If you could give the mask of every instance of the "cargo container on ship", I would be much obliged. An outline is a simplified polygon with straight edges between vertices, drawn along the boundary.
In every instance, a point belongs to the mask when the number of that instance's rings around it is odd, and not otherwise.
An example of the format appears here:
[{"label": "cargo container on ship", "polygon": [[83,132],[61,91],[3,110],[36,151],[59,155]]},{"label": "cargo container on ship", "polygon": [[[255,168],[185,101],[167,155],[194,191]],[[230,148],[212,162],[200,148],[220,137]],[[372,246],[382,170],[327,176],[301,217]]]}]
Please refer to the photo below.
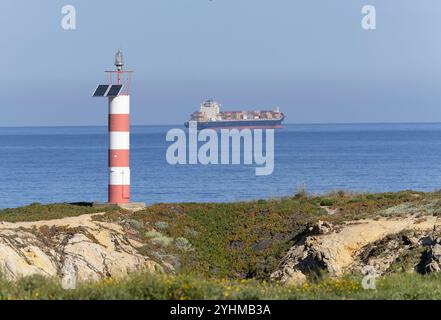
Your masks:
[{"label": "cargo container on ship", "polygon": [[212,128],[216,129],[223,128],[282,128],[282,123],[285,117],[278,107],[271,110],[249,111],[220,111],[221,105],[217,102],[212,100],[208,100],[201,103],[199,111],[195,111],[191,116],[190,120],[184,123],[185,127],[189,127],[189,121],[196,121],[198,129]]}]

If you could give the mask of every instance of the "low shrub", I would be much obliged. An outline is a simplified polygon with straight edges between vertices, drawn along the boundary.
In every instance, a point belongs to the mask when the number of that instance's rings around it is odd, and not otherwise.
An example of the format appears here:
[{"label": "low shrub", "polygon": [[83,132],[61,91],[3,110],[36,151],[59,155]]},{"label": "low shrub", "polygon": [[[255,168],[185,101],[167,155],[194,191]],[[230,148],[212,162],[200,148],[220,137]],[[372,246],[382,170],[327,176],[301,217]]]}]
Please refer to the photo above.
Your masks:
[{"label": "low shrub", "polygon": [[156,245],[162,247],[167,247],[173,242],[173,238],[162,235],[160,236],[156,236],[158,237],[151,238],[151,242]]}]

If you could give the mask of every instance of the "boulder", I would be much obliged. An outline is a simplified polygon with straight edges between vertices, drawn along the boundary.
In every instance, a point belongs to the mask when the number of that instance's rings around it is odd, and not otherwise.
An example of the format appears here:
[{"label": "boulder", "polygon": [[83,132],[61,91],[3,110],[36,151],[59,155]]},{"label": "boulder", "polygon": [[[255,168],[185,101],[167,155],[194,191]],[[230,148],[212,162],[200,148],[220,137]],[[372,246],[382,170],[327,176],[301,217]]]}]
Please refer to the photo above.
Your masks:
[{"label": "boulder", "polygon": [[439,244],[435,242],[435,244],[429,248],[429,249],[426,256],[425,268],[425,272],[428,273],[439,272],[441,269],[441,244]]}]

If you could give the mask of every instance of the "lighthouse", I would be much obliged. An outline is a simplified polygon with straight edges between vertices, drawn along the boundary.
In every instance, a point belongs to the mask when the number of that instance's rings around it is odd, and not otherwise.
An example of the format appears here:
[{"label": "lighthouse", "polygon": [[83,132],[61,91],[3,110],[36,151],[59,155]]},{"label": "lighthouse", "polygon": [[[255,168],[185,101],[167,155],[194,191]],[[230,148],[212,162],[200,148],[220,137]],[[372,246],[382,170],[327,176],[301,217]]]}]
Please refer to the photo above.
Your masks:
[{"label": "lighthouse", "polygon": [[118,51],[115,56],[115,70],[105,71],[108,79],[108,84],[98,84],[93,94],[93,97],[106,97],[108,100],[108,129],[109,133],[108,166],[109,175],[108,182],[108,204],[125,205],[130,204],[130,180],[131,176],[130,167],[130,82],[133,71],[123,70],[124,64],[122,51]]}]

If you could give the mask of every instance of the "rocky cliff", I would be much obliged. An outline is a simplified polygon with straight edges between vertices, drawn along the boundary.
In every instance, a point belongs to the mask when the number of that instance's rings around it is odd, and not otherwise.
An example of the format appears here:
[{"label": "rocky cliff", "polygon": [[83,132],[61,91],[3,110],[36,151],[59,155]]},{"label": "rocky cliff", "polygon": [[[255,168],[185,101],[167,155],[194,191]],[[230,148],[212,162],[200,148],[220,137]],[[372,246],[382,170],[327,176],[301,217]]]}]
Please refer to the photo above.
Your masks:
[{"label": "rocky cliff", "polygon": [[271,278],[287,285],[299,285],[306,281],[308,276],[325,272],[337,277],[347,273],[373,271],[380,275],[388,272],[397,271],[427,273],[441,271],[441,245],[441,220],[438,216],[411,214],[412,215],[390,218],[367,219],[347,222],[337,225],[321,221],[311,227],[300,236],[298,240],[281,261],[276,271],[272,273]]},{"label": "rocky cliff", "polygon": [[122,224],[99,221],[95,218],[101,214],[91,214],[46,221],[9,223],[0,221],[0,269],[6,278],[13,280],[23,276],[40,275],[59,278],[65,286],[74,286],[77,281],[98,280],[107,277],[121,278],[131,272],[142,271],[162,272],[164,267],[160,262],[156,262],[138,250],[143,245],[129,228]]}]

